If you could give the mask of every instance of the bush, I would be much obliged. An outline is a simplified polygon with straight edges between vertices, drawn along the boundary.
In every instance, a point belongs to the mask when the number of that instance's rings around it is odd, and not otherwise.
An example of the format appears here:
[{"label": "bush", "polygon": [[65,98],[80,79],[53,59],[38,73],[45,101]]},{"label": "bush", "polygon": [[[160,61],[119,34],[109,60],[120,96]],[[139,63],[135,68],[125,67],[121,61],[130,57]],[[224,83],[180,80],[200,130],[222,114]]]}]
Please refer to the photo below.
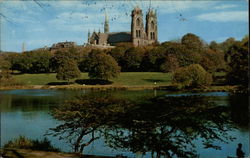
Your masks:
[{"label": "bush", "polygon": [[4,87],[15,86],[22,86],[25,84],[21,82],[14,79],[15,78],[9,77],[11,78],[0,78],[0,86]]},{"label": "bush", "polygon": [[60,150],[52,146],[51,142],[46,138],[45,138],[42,140],[41,141],[37,140],[31,140],[23,136],[20,136],[19,138],[9,141],[6,145],[5,143],[4,148],[10,148],[27,149],[37,150],[46,151],[53,151],[57,152],[60,151]]},{"label": "bush", "polygon": [[194,88],[200,88],[202,87],[211,85],[212,81],[212,75],[206,71],[203,67],[198,64],[193,64],[191,65],[186,67],[182,67],[178,69],[174,72],[172,82],[176,84],[181,88],[185,88],[189,87]]}]

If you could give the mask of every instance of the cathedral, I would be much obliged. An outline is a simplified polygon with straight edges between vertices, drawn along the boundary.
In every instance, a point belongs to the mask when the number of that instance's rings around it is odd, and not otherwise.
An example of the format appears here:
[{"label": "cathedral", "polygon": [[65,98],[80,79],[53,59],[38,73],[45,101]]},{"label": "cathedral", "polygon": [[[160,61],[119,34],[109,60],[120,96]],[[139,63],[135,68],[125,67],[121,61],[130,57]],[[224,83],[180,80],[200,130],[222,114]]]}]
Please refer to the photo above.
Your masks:
[{"label": "cathedral", "polygon": [[138,7],[137,7],[132,10],[131,19],[131,31],[129,32],[109,32],[109,23],[107,15],[105,15],[104,32],[95,32],[95,30],[92,34],[88,33],[88,43],[89,45],[108,46],[114,46],[118,43],[125,42],[132,42],[134,46],[143,46],[152,44],[157,42],[158,40],[157,27],[157,18],[156,11],[149,9],[146,15],[146,23],[145,27],[144,27],[142,10]]}]

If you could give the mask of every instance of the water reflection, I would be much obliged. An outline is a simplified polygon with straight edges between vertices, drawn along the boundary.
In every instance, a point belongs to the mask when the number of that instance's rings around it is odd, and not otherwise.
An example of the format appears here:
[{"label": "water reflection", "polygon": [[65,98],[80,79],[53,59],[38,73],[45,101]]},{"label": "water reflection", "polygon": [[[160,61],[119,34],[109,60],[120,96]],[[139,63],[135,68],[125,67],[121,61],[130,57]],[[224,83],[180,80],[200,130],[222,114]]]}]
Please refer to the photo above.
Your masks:
[{"label": "water reflection", "polygon": [[[112,123],[107,124],[100,130],[102,133],[101,138],[95,141],[85,148],[85,153],[89,154],[113,156],[122,153],[127,156],[131,157],[135,157],[135,152],[140,153],[146,152],[144,157],[151,157],[151,153],[147,152],[157,148],[166,150],[160,142],[166,142],[171,141],[175,146],[177,141],[172,137],[179,132],[171,132],[171,126],[178,127],[176,131],[181,130],[186,131],[180,134],[189,136],[193,134],[190,127],[195,121],[209,125],[210,119],[206,114],[203,108],[199,106],[199,102],[204,105],[211,101],[211,108],[214,105],[219,106],[218,113],[224,111],[225,118],[230,118],[224,122],[225,125],[229,120],[229,128],[232,124],[238,128],[235,130],[230,130],[228,134],[238,139],[226,144],[218,140],[213,141],[214,144],[222,147],[222,150],[204,149],[202,140],[198,134],[192,137],[197,140],[189,139],[197,146],[194,148],[187,144],[185,151],[191,151],[193,148],[203,158],[218,158],[230,156],[235,156],[235,151],[238,143],[242,143],[244,152],[249,156],[249,145],[248,110],[248,96],[229,95],[228,93],[220,93],[217,97],[214,92],[212,97],[207,94],[196,101],[194,101],[194,105],[187,106],[192,101],[186,100],[187,105],[177,100],[183,107],[176,104],[165,103],[163,97],[158,97],[170,94],[170,92],[162,91],[115,91],[107,92],[73,91],[65,90],[59,91],[39,90],[37,91],[33,90],[27,94],[33,93],[34,95],[26,95],[27,90],[17,90],[13,91],[0,91],[1,127],[2,145],[9,140],[16,138],[22,135],[32,139],[42,139],[47,130],[60,124],[60,122],[54,120],[50,113],[52,108],[62,104],[66,100],[73,100],[74,96],[86,93],[91,93],[94,95],[98,93],[108,93],[112,96],[122,99],[127,99],[136,104],[134,107],[126,111],[126,115],[120,117]],[[56,147],[58,147],[67,152],[72,151],[70,145],[54,137],[48,137]],[[202,110],[199,114],[199,110],[194,111],[196,105]],[[153,96],[159,96],[154,100],[148,100]],[[116,144],[112,141],[112,137],[117,138]],[[162,133],[160,127],[166,127]],[[179,141],[185,144],[184,139]],[[141,103],[145,100],[149,101],[146,103]],[[171,133],[167,135],[163,132],[169,132]],[[223,118],[221,124],[224,128],[223,122]],[[169,112],[178,113],[175,115]],[[34,93],[44,93],[39,95]],[[186,110],[190,109],[190,114]],[[216,115],[212,115],[216,120]],[[204,127],[202,126],[193,126],[196,127]],[[107,147],[108,144],[112,148]],[[52,93],[56,94],[54,97]],[[195,120],[196,118],[201,120]],[[123,132],[123,135],[119,134]],[[153,145],[154,143],[159,145]],[[156,150],[154,155],[156,156]]]},{"label": "water reflection", "polygon": [[186,96],[184,97],[158,97],[151,99],[146,103],[139,105],[124,116],[119,118],[113,125],[106,129],[105,136],[109,145],[114,148],[126,148],[133,152],[139,152],[143,153],[150,152],[152,156],[161,157],[159,156],[170,157],[194,157],[198,156],[196,153],[194,140],[198,138],[203,140],[202,141],[204,148],[210,148],[219,149],[221,148],[213,143],[217,140],[224,142],[232,140],[232,138],[226,133],[232,128],[230,121],[229,108],[225,106],[217,106],[206,98],[199,96]]}]

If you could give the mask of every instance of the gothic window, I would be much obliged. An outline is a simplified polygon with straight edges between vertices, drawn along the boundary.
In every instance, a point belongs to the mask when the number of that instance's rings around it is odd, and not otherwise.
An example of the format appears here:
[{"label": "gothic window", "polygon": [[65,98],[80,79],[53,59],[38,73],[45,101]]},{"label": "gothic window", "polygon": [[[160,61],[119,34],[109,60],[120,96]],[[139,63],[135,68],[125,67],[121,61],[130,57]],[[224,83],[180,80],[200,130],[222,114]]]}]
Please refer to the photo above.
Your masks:
[{"label": "gothic window", "polygon": [[153,38],[153,34],[154,33],[150,32],[150,37],[151,41]]},{"label": "gothic window", "polygon": [[136,35],[137,39],[139,37],[141,37],[141,30],[136,30]]},{"label": "gothic window", "polygon": [[141,22],[139,18],[137,18],[136,22],[136,26],[140,26]]},{"label": "gothic window", "polygon": [[154,27],[154,23],[155,22],[151,21],[151,29],[154,29],[155,25]]}]

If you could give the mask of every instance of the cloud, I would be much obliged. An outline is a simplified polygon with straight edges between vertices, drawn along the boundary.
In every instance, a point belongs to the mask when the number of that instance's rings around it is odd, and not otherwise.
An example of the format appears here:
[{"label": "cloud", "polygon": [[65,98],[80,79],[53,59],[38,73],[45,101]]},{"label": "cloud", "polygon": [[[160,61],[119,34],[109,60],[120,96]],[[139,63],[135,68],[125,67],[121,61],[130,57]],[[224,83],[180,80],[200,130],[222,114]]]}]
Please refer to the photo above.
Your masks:
[{"label": "cloud", "polygon": [[190,0],[192,1],[152,1],[152,7],[158,10],[162,13],[178,13],[192,9],[200,9],[204,10],[211,9],[211,7],[219,3],[217,2],[219,1],[194,1]]},{"label": "cloud", "polygon": [[223,11],[225,12],[221,12],[207,13],[196,16],[196,17],[199,21],[203,21],[220,22],[244,22],[248,21],[248,11]]},{"label": "cloud", "polygon": [[221,5],[214,7],[214,9],[218,9],[219,10],[224,9],[228,9],[235,8],[239,5],[231,4],[224,4],[226,5]]}]

